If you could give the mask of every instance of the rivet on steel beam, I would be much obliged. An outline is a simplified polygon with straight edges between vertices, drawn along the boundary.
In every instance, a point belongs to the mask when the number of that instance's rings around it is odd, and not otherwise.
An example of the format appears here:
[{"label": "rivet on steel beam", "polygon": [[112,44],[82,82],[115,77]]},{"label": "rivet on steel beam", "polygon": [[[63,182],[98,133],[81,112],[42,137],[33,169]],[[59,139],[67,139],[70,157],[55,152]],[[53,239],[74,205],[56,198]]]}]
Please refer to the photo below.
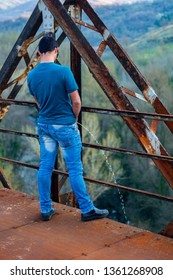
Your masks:
[{"label": "rivet on steel beam", "polygon": [[43,19],[43,29],[47,35],[48,32],[49,33],[54,33],[54,19],[51,13],[47,7],[42,0],[40,0],[39,3],[39,9],[42,13]]}]

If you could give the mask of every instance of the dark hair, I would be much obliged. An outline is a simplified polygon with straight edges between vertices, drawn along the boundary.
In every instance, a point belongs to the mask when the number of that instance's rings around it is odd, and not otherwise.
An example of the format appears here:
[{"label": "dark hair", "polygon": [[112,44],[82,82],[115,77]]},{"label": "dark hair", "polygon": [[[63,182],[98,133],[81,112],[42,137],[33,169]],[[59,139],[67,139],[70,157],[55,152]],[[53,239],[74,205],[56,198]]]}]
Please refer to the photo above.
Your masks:
[{"label": "dark hair", "polygon": [[45,53],[49,51],[53,51],[56,48],[58,48],[58,44],[56,40],[52,37],[48,36],[46,36],[42,38],[39,43],[39,49],[40,53]]}]

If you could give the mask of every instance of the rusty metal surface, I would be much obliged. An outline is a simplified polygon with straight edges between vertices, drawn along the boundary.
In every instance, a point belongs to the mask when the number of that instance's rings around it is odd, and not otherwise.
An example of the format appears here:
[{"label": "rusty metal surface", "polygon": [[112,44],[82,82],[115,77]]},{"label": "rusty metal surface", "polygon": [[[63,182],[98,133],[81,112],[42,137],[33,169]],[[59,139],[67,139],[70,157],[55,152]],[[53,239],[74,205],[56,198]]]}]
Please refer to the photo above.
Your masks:
[{"label": "rusty metal surface", "polygon": [[[119,110],[107,108],[103,108],[87,106],[82,106],[82,111],[85,112],[95,113],[111,115],[120,116],[129,116],[137,118],[142,118],[154,120],[163,121],[169,121],[173,122],[173,115],[168,114],[163,114],[143,112],[135,111],[123,110]],[[27,106],[32,107],[36,107],[37,109],[37,105],[35,102],[20,100],[16,100],[8,98],[0,98],[0,107],[3,103],[4,106],[12,105]],[[124,89],[129,91],[129,90],[124,88]]]},{"label": "rusty metal surface", "polygon": [[[16,42],[1,69],[0,74],[0,97],[3,92],[4,89],[9,87],[14,84],[14,86],[8,96],[9,99],[15,99],[18,93],[21,89],[26,79],[29,68],[29,62],[31,62],[30,58],[27,52],[27,48],[33,41],[33,39],[40,26],[42,22],[42,16],[41,12],[38,7],[38,5],[37,4],[33,12]],[[24,58],[26,65],[28,63],[27,68],[23,74],[8,84],[8,82],[12,76],[16,69],[22,58],[23,57]],[[9,106],[4,106],[6,105],[1,104],[0,109],[0,120],[2,120],[8,111],[9,110]]]},{"label": "rusty metal surface", "polygon": [[29,38],[33,38],[41,24],[42,20],[42,16],[40,11],[39,10],[38,5],[37,5],[32,14],[30,18],[25,26],[23,30],[7,59],[2,67],[1,71],[0,80],[0,87],[7,83],[11,77],[16,68],[20,61],[22,57],[18,55],[18,49],[23,43],[23,42]]},{"label": "rusty metal surface", "polygon": [[[74,44],[70,43],[70,63],[71,69],[73,73],[78,86],[78,91],[80,96],[81,102],[82,100],[82,84],[81,65],[81,56],[73,45]],[[72,18],[81,20],[82,18],[82,12],[81,8],[77,5],[75,6],[70,6],[69,8],[69,12]],[[80,112],[78,118],[78,122],[81,123],[82,123],[82,112]],[[80,125],[79,129],[81,136],[82,139],[82,128]],[[81,29],[81,27],[82,26],[78,25],[78,28]]]},{"label": "rusty metal surface", "polygon": [[152,259],[173,260],[173,240],[144,230],[129,226],[107,219],[97,220],[85,223],[81,221],[79,210],[61,204],[55,203],[57,214],[48,222],[42,222],[40,219],[39,208],[39,204],[36,198],[19,192],[5,189],[0,189],[0,255],[0,260],[20,260],[55,259],[59,260],[86,259],[104,260],[105,259],[129,259],[148,260]]}]

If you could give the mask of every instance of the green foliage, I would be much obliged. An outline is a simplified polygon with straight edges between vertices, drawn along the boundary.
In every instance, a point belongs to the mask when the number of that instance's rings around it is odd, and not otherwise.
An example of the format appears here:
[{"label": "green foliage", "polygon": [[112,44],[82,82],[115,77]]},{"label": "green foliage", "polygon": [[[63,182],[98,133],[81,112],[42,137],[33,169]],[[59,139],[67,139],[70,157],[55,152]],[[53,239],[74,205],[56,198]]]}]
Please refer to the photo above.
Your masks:
[{"label": "green foliage", "polygon": [[[90,148],[83,148],[83,154],[84,174],[88,177],[94,178],[98,180],[106,181],[116,183],[117,177],[121,177],[123,172],[120,161],[114,156],[109,154],[109,153],[102,150],[98,150]],[[114,132],[113,130],[109,128],[104,130],[104,134],[100,133],[102,130],[102,123],[96,114],[92,115],[86,113],[83,117],[82,134],[83,138],[83,142],[96,144],[106,146],[114,146],[119,147],[120,143],[118,136]],[[95,186],[90,185],[89,190],[91,196],[94,201],[101,195],[101,193],[108,189],[107,187]]]},{"label": "green foliage", "polygon": [[[122,42],[127,45],[131,42],[138,38],[151,30],[157,29],[158,27],[162,27],[173,24],[173,4],[172,0],[156,0],[158,1],[144,2],[138,2],[132,5],[121,5],[96,7],[96,11],[105,24],[120,42]],[[86,30],[85,33],[90,42],[95,46],[98,44],[98,36],[93,36],[90,30]],[[88,19],[84,17],[84,21],[88,21]]]},{"label": "green foliage", "polygon": [[13,46],[16,41],[19,34],[19,32],[14,32],[10,31],[7,33],[5,33],[1,31],[0,36],[0,54],[1,52],[0,60],[0,69],[1,67],[5,61],[5,60],[7,57]]}]

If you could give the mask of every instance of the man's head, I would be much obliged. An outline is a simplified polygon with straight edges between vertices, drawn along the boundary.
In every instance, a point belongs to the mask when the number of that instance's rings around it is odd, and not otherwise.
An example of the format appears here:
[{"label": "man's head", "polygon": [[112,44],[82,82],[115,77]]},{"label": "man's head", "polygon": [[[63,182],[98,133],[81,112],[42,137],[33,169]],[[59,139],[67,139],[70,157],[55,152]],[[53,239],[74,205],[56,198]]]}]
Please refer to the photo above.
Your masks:
[{"label": "man's head", "polygon": [[41,54],[54,51],[56,49],[57,51],[58,47],[58,44],[56,40],[52,37],[48,36],[46,36],[42,38],[39,43],[39,53]]}]

